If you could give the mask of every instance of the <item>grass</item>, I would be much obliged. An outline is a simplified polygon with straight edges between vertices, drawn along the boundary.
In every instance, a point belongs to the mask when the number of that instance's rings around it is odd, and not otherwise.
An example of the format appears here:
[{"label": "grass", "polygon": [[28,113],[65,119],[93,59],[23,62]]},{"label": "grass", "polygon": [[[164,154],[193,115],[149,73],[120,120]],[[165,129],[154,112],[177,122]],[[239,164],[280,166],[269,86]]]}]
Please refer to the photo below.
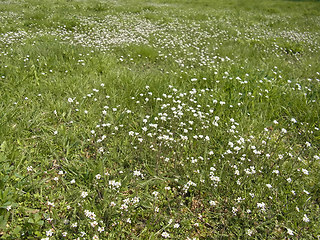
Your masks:
[{"label": "grass", "polygon": [[320,235],[319,221],[320,187],[320,145],[319,118],[320,114],[319,1],[212,1],[166,0],[140,1],[53,1],[16,0],[0,2],[0,95],[0,238],[5,239],[289,239],[318,239]]}]

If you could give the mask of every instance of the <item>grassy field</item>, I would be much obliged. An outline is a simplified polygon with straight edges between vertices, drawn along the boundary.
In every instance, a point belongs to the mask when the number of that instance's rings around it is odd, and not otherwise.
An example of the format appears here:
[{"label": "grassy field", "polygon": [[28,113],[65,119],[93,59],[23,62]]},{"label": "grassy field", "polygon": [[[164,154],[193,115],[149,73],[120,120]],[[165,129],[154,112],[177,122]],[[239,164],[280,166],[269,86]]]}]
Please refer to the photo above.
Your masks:
[{"label": "grassy field", "polygon": [[226,0],[44,0],[0,0],[0,239],[286,239],[320,239],[320,5],[320,1]]}]

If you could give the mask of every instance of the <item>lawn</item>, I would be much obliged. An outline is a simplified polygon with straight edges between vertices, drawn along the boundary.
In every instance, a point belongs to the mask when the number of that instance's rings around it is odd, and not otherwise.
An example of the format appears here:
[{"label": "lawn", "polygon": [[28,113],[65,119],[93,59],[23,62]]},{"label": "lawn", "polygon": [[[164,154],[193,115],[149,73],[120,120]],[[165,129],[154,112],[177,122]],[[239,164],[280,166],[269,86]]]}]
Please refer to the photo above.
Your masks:
[{"label": "lawn", "polygon": [[320,1],[247,0],[57,0],[0,0],[0,239],[7,239],[208,239],[320,239]]}]

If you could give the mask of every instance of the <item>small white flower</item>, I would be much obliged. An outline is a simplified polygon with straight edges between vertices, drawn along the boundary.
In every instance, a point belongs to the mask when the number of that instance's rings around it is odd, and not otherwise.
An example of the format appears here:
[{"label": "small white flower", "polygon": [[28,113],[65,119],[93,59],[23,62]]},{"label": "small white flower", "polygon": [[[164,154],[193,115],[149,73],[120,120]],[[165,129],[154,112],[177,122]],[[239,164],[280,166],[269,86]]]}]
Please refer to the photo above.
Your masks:
[{"label": "small white flower", "polygon": [[142,175],[140,171],[139,170],[135,170],[133,173],[134,176],[138,176]]},{"label": "small white flower", "polygon": [[76,228],[78,225],[76,221],[75,223],[71,224],[71,226],[72,228]]},{"label": "small white flower", "polygon": [[71,103],[73,102],[73,99],[72,98],[68,98],[68,102]]},{"label": "small white flower", "polygon": [[170,237],[169,233],[165,232],[164,232],[160,235],[164,238],[170,238]]},{"label": "small white flower", "polygon": [[291,122],[296,123],[297,123],[297,120],[295,118],[291,118]]},{"label": "small white flower", "polygon": [[246,233],[248,236],[252,236],[253,232],[253,230],[249,229],[247,229]]},{"label": "small white flower", "polygon": [[310,222],[310,219],[306,216],[308,215],[304,214],[303,221],[306,222]]},{"label": "small white flower", "polygon": [[96,218],[96,214],[95,213],[88,210],[85,210],[84,212],[86,216],[87,217],[92,220],[95,220]]},{"label": "small white flower", "polygon": [[93,228],[98,225],[98,222],[96,221],[91,222],[90,224]]},{"label": "small white flower", "polygon": [[99,240],[99,237],[96,235],[94,235],[92,239],[95,240]]},{"label": "small white flower", "polygon": [[266,209],[265,208],[266,206],[264,202],[260,203],[257,203],[257,207],[260,208],[263,213]]},{"label": "small white flower", "polygon": [[292,230],[288,228],[287,229],[287,233],[292,236],[294,235],[294,234],[293,230]]},{"label": "small white flower", "polygon": [[266,184],[266,185],[270,190],[272,187],[272,185],[270,184]]},{"label": "small white flower", "polygon": [[48,229],[50,230],[46,231],[46,236],[52,236],[53,234],[53,229]]},{"label": "small white flower", "polygon": [[180,227],[179,223],[176,223],[176,225],[175,223],[173,227],[175,228],[179,228]]},{"label": "small white flower", "polygon": [[98,174],[94,177],[97,179],[101,179],[101,174]]},{"label": "small white flower", "polygon": [[88,196],[88,193],[83,191],[81,194],[81,197],[84,198]]},{"label": "small white flower", "polygon": [[29,172],[33,171],[33,167],[32,166],[28,166],[27,169],[28,173]]},{"label": "small white flower", "polygon": [[234,215],[236,215],[238,211],[238,209],[234,207],[232,207],[232,211]]},{"label": "small white flower", "polygon": [[308,170],[304,169],[302,169],[302,171],[305,175],[309,175],[309,174]]}]

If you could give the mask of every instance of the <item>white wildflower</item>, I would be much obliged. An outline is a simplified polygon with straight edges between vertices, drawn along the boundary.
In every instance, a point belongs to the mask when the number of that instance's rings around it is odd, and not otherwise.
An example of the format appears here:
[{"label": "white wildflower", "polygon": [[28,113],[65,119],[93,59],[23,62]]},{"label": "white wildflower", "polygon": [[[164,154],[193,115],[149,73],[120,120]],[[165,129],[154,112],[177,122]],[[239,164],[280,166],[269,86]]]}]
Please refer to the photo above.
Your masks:
[{"label": "white wildflower", "polygon": [[310,219],[306,216],[308,215],[304,214],[303,221],[306,222],[310,222]]}]

